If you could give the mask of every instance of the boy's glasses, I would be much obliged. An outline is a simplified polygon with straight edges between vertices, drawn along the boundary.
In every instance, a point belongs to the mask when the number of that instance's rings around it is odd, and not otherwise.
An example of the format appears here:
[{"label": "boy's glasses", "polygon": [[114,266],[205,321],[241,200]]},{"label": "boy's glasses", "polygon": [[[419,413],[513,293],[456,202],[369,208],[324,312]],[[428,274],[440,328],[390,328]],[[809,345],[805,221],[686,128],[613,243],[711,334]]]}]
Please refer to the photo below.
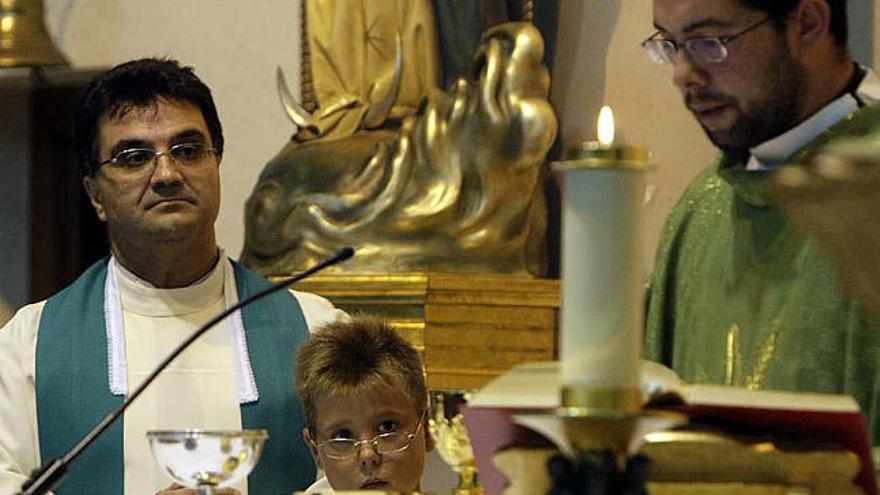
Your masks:
[{"label": "boy's glasses", "polygon": [[770,21],[774,17],[770,16],[749,26],[735,34],[722,37],[694,37],[679,43],[661,36],[659,32],[642,42],[642,46],[646,49],[651,60],[657,63],[674,64],[679,49],[683,48],[696,62],[713,64],[721,62],[727,58],[729,52],[727,45],[745,34]]},{"label": "boy's glasses", "polygon": [[194,143],[180,143],[172,146],[164,151],[159,151],[149,148],[133,148],[120,151],[108,159],[97,164],[102,166],[110,162],[125,169],[136,170],[155,163],[162,155],[168,155],[173,162],[179,165],[198,165],[210,154],[218,154],[217,150],[202,143],[192,142]]},{"label": "boy's glasses", "polygon": [[379,434],[368,440],[340,439],[331,439],[316,445],[327,458],[340,460],[352,458],[358,454],[361,446],[370,445],[378,455],[386,455],[401,452],[409,448],[414,439],[418,436],[425,418],[426,411],[423,411],[417,426],[413,432],[406,434],[399,432],[392,432]]}]

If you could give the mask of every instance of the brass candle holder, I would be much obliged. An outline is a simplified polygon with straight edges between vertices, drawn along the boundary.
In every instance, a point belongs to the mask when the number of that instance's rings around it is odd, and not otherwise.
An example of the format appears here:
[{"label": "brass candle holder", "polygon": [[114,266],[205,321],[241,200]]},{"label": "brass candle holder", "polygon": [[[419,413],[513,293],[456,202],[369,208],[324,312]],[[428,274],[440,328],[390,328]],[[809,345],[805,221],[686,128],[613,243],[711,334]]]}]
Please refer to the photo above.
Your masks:
[{"label": "brass candle holder", "polygon": [[630,388],[604,389],[587,386],[567,386],[562,388],[562,404],[555,413],[561,421],[566,436],[574,450],[573,458],[558,456],[550,461],[551,473],[565,472],[568,476],[553,476],[551,493],[569,493],[577,495],[648,495],[647,483],[651,464],[650,459],[641,454],[636,454],[647,434],[661,430],[665,430],[686,424],[688,419],[679,413],[642,409],[643,400],[639,390]]},{"label": "brass candle holder", "polygon": [[642,418],[642,398],[638,389],[623,388],[615,389],[602,389],[586,386],[565,386],[562,390],[562,404],[556,413],[562,420],[566,435],[577,451],[603,450],[610,449],[621,457],[625,457],[634,439],[639,422]]},{"label": "brass candle holder", "polygon": [[566,149],[563,154],[563,160],[555,163],[554,167],[561,170],[591,168],[604,168],[621,170],[647,171],[650,167],[649,163],[650,153],[646,148],[632,145],[608,144],[596,141],[589,141]]}]

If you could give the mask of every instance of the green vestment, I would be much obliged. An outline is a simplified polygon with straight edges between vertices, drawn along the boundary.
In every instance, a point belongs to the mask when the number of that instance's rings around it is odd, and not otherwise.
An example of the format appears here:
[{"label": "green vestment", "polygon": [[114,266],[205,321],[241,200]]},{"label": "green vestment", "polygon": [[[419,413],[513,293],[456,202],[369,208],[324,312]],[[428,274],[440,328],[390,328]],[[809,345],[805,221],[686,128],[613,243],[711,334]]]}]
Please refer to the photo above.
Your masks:
[{"label": "green vestment", "polygon": [[[779,211],[765,200],[761,187],[771,172],[745,171],[745,158],[722,154],[714,164],[694,180],[673,210],[663,232],[649,292],[646,328],[646,357],[672,367],[685,382],[727,384],[759,389],[798,390],[850,394],[858,401],[867,418],[873,445],[880,445],[880,326],[866,322],[859,307],[843,293],[834,268],[812,242],[797,231]],[[837,138],[875,133],[880,137],[880,105],[861,109],[829,129],[791,158],[796,163]]]}]

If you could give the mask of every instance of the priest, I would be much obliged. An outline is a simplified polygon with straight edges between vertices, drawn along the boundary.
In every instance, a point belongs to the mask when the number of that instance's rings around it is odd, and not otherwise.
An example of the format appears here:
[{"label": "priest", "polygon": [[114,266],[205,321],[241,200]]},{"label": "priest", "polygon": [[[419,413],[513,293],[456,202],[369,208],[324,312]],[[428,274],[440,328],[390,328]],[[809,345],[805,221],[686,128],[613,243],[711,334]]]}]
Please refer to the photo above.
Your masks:
[{"label": "priest", "polygon": [[[222,129],[209,88],[189,69],[171,60],[143,59],[124,63],[96,77],[83,94],[75,113],[75,141],[85,189],[98,217],[107,224],[112,254],[93,265],[68,287],[46,300],[23,308],[0,331],[0,493],[16,493],[32,468],[63,455],[133,390],[162,358],[209,318],[268,285],[267,281],[229,259],[216,244],[214,225],[220,202],[219,168],[224,148]],[[57,492],[64,494],[109,493],[141,494],[162,491],[170,483],[153,462],[145,434],[147,430],[192,428],[215,429],[267,428],[271,434],[261,461],[247,482],[235,487],[242,493],[288,493],[308,486],[316,473],[308,450],[296,439],[305,425],[292,382],[295,355],[309,328],[334,320],[341,314],[325,300],[313,295],[283,291],[247,307],[198,340],[169,367],[112,428],[75,462]]]},{"label": "priest", "polygon": [[866,308],[850,297],[823,245],[802,233],[767,194],[769,181],[779,167],[803,167],[809,158],[839,140],[880,134],[880,82],[872,71],[854,62],[847,47],[846,0],[653,0],[655,34],[642,43],[653,60],[673,65],[674,82],[683,96],[686,105],[721,153],[690,185],[668,219],[659,248],[649,294],[646,355],[673,367],[685,381],[718,383],[760,388],[846,393],[857,399],[868,419],[875,446],[880,440],[880,324],[869,320]]}]

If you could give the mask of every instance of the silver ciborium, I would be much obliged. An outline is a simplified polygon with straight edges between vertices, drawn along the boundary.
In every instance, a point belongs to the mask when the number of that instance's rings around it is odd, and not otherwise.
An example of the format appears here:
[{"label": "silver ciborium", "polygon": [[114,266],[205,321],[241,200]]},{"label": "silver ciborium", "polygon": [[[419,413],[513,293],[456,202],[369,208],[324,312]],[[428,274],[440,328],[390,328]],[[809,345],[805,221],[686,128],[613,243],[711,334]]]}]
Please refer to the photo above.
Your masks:
[{"label": "silver ciborium", "polygon": [[215,489],[232,486],[247,476],[257,464],[268,435],[266,430],[213,431],[203,430],[165,430],[165,431],[147,431],[153,456],[161,468],[174,481],[188,488],[196,489],[200,495],[214,495]]},{"label": "silver ciborium", "polygon": [[441,457],[459,476],[459,484],[451,490],[450,495],[483,495],[484,491],[478,482],[476,462],[469,437],[465,428],[459,407],[467,402],[466,396],[463,392],[445,391],[436,391],[431,393],[431,400],[432,416],[429,421],[430,432],[436,443],[436,447]]}]

